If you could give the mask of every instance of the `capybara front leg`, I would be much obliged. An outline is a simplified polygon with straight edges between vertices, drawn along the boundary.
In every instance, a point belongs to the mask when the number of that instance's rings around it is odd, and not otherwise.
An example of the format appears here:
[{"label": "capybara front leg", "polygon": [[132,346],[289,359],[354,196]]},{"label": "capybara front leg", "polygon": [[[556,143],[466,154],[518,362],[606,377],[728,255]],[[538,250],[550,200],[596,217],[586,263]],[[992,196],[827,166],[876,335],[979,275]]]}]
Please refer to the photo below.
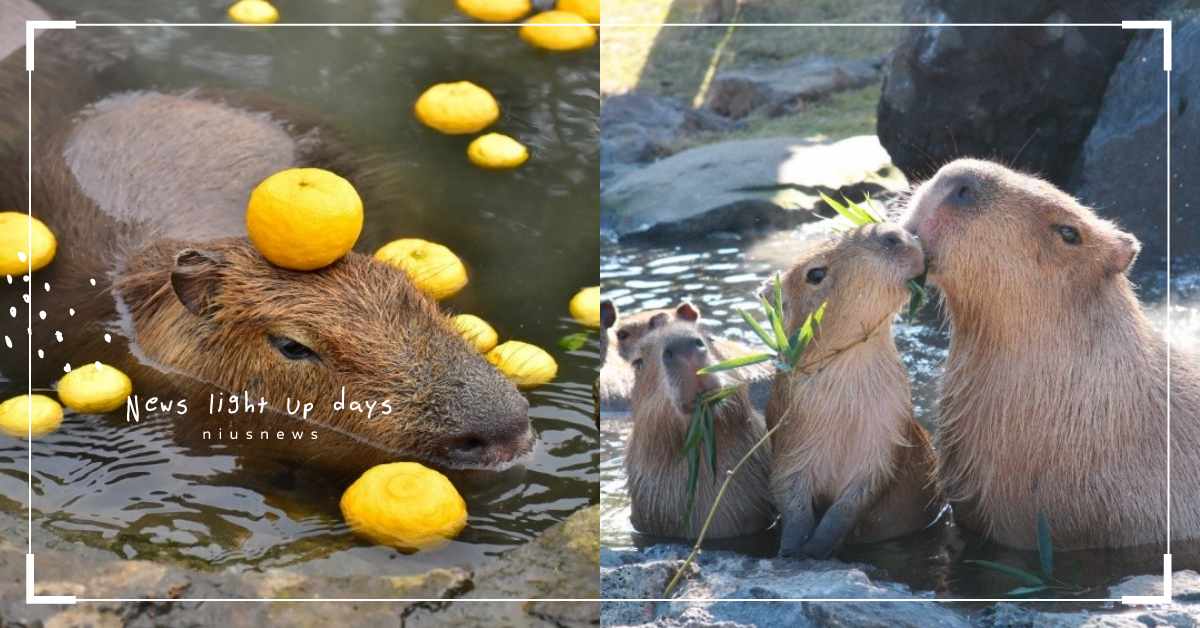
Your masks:
[{"label": "capybara front leg", "polygon": [[815,530],[801,549],[801,554],[812,558],[827,559],[835,552],[854,529],[861,513],[869,503],[869,484],[865,481],[859,481],[850,485],[825,512]]},{"label": "capybara front leg", "polygon": [[782,526],[779,556],[787,558],[802,557],[802,549],[812,533],[815,523],[811,492],[801,483],[797,482],[789,493],[786,503],[779,505],[782,517]]}]

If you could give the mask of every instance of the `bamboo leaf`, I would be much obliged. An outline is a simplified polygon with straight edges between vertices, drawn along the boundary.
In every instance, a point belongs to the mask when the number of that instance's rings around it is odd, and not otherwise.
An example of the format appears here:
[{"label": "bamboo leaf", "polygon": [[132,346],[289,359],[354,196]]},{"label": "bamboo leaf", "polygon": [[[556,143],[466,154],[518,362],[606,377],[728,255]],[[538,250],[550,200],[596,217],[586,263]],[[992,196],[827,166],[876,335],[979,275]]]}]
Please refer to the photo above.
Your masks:
[{"label": "bamboo leaf", "polygon": [[710,469],[714,484],[717,480],[717,454],[715,434],[714,417],[710,406],[705,418],[705,434],[704,439],[707,446],[708,454],[708,458]]},{"label": "bamboo leaf", "polygon": [[767,361],[775,357],[770,353],[756,353],[726,360],[703,368],[696,373],[702,375],[735,369]]},{"label": "bamboo leaf", "polygon": [[737,310],[744,320],[770,349],[778,351],[778,346],[776,342],[747,310],[743,309]]},{"label": "bamboo leaf", "polygon": [[1053,550],[1050,525],[1048,519],[1043,512],[1039,512],[1037,517],[1038,549],[1042,577],[1047,580],[1053,579]]},{"label": "bamboo leaf", "polygon": [[1007,592],[1007,595],[1012,596],[1023,596],[1047,590],[1051,587],[1044,585],[1039,585],[1037,586],[1024,586],[1015,588]]},{"label": "bamboo leaf", "polygon": [[914,320],[919,312],[924,306],[927,300],[927,294],[924,285],[926,275],[922,275],[907,282],[907,286],[911,295],[907,313],[909,321]]},{"label": "bamboo leaf", "polygon": [[710,406],[714,405],[719,402],[727,398],[737,392],[739,386],[726,386],[704,394],[702,401]]},{"label": "bamboo leaf", "polygon": [[863,222],[861,216],[858,216],[855,211],[836,201],[821,191],[820,195],[823,201],[828,205],[843,218],[851,223],[854,227],[862,226]]},{"label": "bamboo leaf", "polygon": [[860,205],[842,196],[851,208],[860,214],[865,220],[864,224],[880,223],[884,222],[883,218],[874,209],[869,197],[866,197],[866,205]]},{"label": "bamboo leaf", "polygon": [[969,564],[973,564],[998,572],[1003,573],[1012,577],[1029,586],[1047,586],[1042,578],[1037,575],[1019,568],[992,561],[982,560],[966,560],[965,563]]}]

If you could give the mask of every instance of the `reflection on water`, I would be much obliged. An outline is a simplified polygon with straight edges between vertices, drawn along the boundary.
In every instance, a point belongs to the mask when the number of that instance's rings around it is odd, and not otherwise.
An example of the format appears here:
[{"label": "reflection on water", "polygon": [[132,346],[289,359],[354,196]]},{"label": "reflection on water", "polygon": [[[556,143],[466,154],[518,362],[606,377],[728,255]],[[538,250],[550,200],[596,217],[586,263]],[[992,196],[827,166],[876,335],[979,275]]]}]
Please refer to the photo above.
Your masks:
[{"label": "reflection on water", "polygon": [[[704,240],[673,246],[605,242],[601,249],[601,284],[604,297],[614,300],[623,313],[665,307],[689,299],[701,308],[704,323],[713,333],[753,345],[759,342],[735,311],[742,307],[757,307],[756,287],[786,266],[796,249],[825,229],[821,226],[810,226],[752,241],[721,233]],[[962,563],[968,559],[996,560],[1037,570],[1037,555],[999,547],[944,520],[932,528],[904,539],[843,550],[841,559],[872,564],[885,576],[919,589],[937,591],[940,595],[972,598],[1001,596],[1015,585],[1010,580]],[[631,526],[623,465],[624,447],[632,427],[626,415],[606,413],[602,418],[600,471],[603,545],[613,548],[634,548],[656,541],[636,534]],[[948,332],[938,321],[934,307],[928,307],[915,324],[899,319],[894,327],[896,342],[911,377],[916,418],[931,429],[936,405],[936,381],[948,347]],[[1136,550],[1063,552],[1056,557],[1060,576],[1088,589],[1087,595],[1104,594],[1104,587],[1128,575],[1161,572],[1161,555],[1154,551]],[[1174,265],[1171,320],[1172,347],[1178,352],[1200,350],[1200,273],[1194,260],[1178,260]],[[1165,271],[1136,278],[1153,324],[1166,331]],[[769,531],[758,538],[740,540],[736,551],[757,555],[772,555],[775,531]],[[1176,567],[1200,564],[1200,555],[1194,547],[1173,546]]]},{"label": "reflection on water", "polygon": [[[528,466],[503,473],[457,473],[452,478],[469,504],[470,524],[459,539],[439,550],[407,556],[357,540],[342,523],[337,501],[350,480],[302,468],[284,467],[239,456],[217,444],[203,452],[176,445],[169,416],[143,416],[140,424],[68,413],[63,429],[34,443],[35,545],[52,546],[60,536],[107,548],[124,557],[194,560],[196,565],[256,568],[285,565],[320,573],[408,573],[429,565],[469,564],[525,541],[596,499],[597,438],[591,390],[598,358],[596,342],[570,353],[556,347],[556,339],[582,329],[567,316],[567,303],[577,289],[595,283],[598,247],[596,123],[599,105],[596,51],[551,56],[528,47],[512,28],[145,28],[123,27],[104,31],[129,43],[133,49],[119,80],[121,89],[184,89],[202,85],[260,89],[328,116],[356,142],[382,157],[402,194],[393,207],[370,207],[358,249],[367,252],[396,237],[421,237],[446,244],[462,257],[471,275],[471,286],[444,304],[450,311],[474,313],[489,321],[504,339],[521,339],[548,349],[560,365],[556,381],[526,394],[537,442]],[[490,89],[501,103],[503,116],[493,129],[516,137],[530,148],[530,162],[513,172],[485,172],[468,163],[464,152],[471,137],[441,136],[414,121],[410,108],[421,91],[434,82],[469,79]],[[279,3],[285,22],[464,22],[449,3],[382,1],[348,3],[332,1]],[[77,1],[57,0],[43,3],[60,17],[99,22],[223,22],[226,3],[114,1],[80,14]],[[24,442],[0,439],[0,509],[23,510],[26,490]],[[0,294],[0,310],[25,309],[16,285]],[[10,375],[5,394],[25,389],[22,371]],[[76,334],[103,334],[96,321],[82,321]],[[26,347],[18,340],[14,352],[24,356]]]}]

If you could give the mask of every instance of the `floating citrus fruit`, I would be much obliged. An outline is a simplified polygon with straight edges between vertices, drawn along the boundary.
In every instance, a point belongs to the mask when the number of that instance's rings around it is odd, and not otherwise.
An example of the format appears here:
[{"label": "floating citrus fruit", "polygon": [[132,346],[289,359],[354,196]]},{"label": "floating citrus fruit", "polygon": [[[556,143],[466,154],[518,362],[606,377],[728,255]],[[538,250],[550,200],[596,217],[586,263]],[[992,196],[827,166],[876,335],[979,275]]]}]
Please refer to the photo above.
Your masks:
[{"label": "floating citrus fruit", "polygon": [[581,324],[590,327],[597,328],[601,327],[600,316],[600,286],[595,286],[582,289],[572,298],[569,304],[570,313],[575,320]]},{"label": "floating citrus fruit", "polygon": [[[55,235],[39,220],[19,212],[0,212],[0,274],[13,275],[23,274],[29,271],[31,260],[33,270],[38,270],[49,264],[55,256],[57,245]],[[29,245],[32,241],[32,257],[29,253]]]},{"label": "floating citrus fruit", "polygon": [[481,353],[486,353],[496,346],[498,340],[498,336],[494,329],[484,320],[476,316],[468,314],[460,314],[452,318],[452,323],[455,328],[474,349]]},{"label": "floating citrus fruit", "polygon": [[236,22],[246,24],[270,24],[278,21],[279,15],[275,7],[265,0],[240,0],[228,9],[228,16]]},{"label": "floating citrus fruit", "polygon": [[32,431],[32,436],[37,437],[53,432],[61,425],[63,417],[62,407],[54,400],[44,395],[34,394],[14,397],[0,404],[0,431],[17,438],[27,438]]},{"label": "floating citrus fruit", "polygon": [[489,22],[514,22],[521,19],[531,11],[532,7],[530,0],[457,0],[456,4],[460,11],[476,19]]},{"label": "floating citrus fruit", "polygon": [[514,168],[524,163],[528,158],[528,151],[524,146],[511,137],[497,133],[489,133],[473,140],[469,145],[467,153],[470,161],[478,166],[489,169],[505,169]]},{"label": "floating citrus fruit", "polygon": [[132,392],[131,380],[121,371],[111,366],[97,362],[73,370],[60,379],[57,386],[57,393],[62,402],[76,412],[85,413],[104,413],[113,411],[121,407]]},{"label": "floating citrus fruit", "polygon": [[251,242],[268,261],[283,268],[306,271],[324,267],[339,259],[352,249],[360,234],[363,223],[363,204],[353,186],[345,179],[331,172],[315,168],[293,168],[273,174],[258,185],[251,193],[246,214],[247,231]]},{"label": "floating citrus fruit", "polygon": [[537,346],[519,341],[506,341],[493,349],[486,354],[486,359],[496,367],[520,388],[529,388],[539,386],[553,380],[557,372],[557,364],[551,355]]},{"label": "floating citrus fruit", "polygon": [[593,24],[598,24],[601,20],[601,4],[600,0],[558,0],[555,8],[558,10],[577,14]]},{"label": "floating citrus fruit", "polygon": [[572,51],[591,47],[596,43],[597,37],[595,30],[586,19],[574,13],[563,11],[548,11],[531,17],[520,29],[520,37],[531,45],[553,51]]},{"label": "floating citrus fruit", "polygon": [[501,113],[496,99],[487,90],[467,81],[459,82],[437,84],[429,88],[419,97],[414,106],[414,113],[420,121],[430,127],[447,134],[468,134],[480,131],[496,121]]},{"label": "floating citrus fruit", "polygon": [[404,271],[419,290],[438,300],[445,299],[459,292],[468,282],[466,270],[460,259],[448,248],[439,244],[416,238],[396,240],[384,245],[374,255],[376,259],[390,264]]},{"label": "floating citrus fruit", "polygon": [[368,470],[347,489],[340,500],[340,507],[346,521],[355,531],[375,542],[405,549],[425,549],[435,547],[456,536],[466,524],[467,516],[466,504],[453,485],[443,474],[415,462],[398,462],[376,466]]}]

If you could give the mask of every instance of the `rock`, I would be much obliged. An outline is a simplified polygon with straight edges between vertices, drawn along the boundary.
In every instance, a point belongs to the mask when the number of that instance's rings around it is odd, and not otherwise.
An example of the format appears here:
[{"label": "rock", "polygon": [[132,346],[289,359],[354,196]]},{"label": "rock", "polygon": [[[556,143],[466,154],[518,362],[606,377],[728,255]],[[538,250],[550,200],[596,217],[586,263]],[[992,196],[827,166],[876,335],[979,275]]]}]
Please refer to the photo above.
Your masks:
[{"label": "rock", "polygon": [[[878,603],[874,604],[830,603],[766,604],[756,602],[678,602],[664,604],[607,602],[602,609],[602,625],[647,625],[659,626],[696,625],[763,626],[899,626],[942,627],[969,626],[967,619],[947,606],[932,602]],[[802,561],[752,558],[725,551],[706,551],[701,555],[692,573],[672,596],[680,598],[729,598],[752,599],[795,598],[901,598],[919,600],[932,594],[915,594],[903,585],[873,580],[861,567],[833,561]],[[643,552],[614,552],[606,556],[601,571],[601,586],[604,597],[661,598],[663,588],[689,550],[680,545],[652,547]]]},{"label": "rock", "polygon": [[85,607],[78,607],[56,614],[45,622],[45,628],[122,628],[126,625],[117,614]]},{"label": "rock", "polygon": [[[498,560],[479,568],[474,575],[475,588],[461,596],[467,598],[596,598],[599,563],[599,505],[577,511],[565,520],[548,529],[531,542],[506,553]],[[489,604],[448,602],[429,609],[422,607],[407,617],[405,625],[413,628],[430,626],[567,627],[596,625],[599,620],[599,601],[593,602],[549,602]]]},{"label": "rock", "polygon": [[814,58],[799,58],[786,62],[763,67],[752,67],[720,72],[712,80],[705,106],[717,114],[735,119],[740,119],[761,108],[771,117],[792,113],[803,108],[804,103],[819,100],[837,92],[866,86],[880,80],[880,62],[876,60],[840,60],[818,57]]},{"label": "rock", "polygon": [[602,104],[600,120],[601,178],[605,180],[635,165],[652,161],[673,151],[673,146],[687,135],[707,131],[727,131],[737,126],[733,122],[707,111],[692,109],[676,99],[651,95],[640,91],[607,97]]},{"label": "rock", "polygon": [[[1166,118],[1169,110],[1165,98],[1167,74],[1162,71],[1162,32],[1148,31],[1139,34],[1110,78],[1098,118],[1086,140],[1068,188],[1105,217],[1114,218],[1141,240],[1143,247],[1138,266],[1163,268],[1167,247],[1166,237],[1167,175],[1164,161]],[[1171,180],[1172,248],[1175,252],[1200,250],[1200,231],[1194,224],[1200,209],[1200,179],[1193,175],[1200,171],[1200,74],[1200,10],[1190,9],[1172,14],[1175,29],[1171,94]]]},{"label": "rock", "polygon": [[835,142],[822,142],[794,137],[782,137],[721,142],[687,150],[617,178],[601,192],[601,208],[609,227],[622,237],[642,231],[641,237],[663,240],[692,238],[715,231],[753,232],[757,230],[787,228],[819,218],[814,212],[827,210],[818,193],[861,199],[865,193],[878,194],[907,187],[905,181],[890,165],[890,159],[874,136],[858,136]]},{"label": "rock", "polygon": [[[1050,27],[972,28],[935,26],[907,30],[887,63],[877,125],[880,140],[898,166],[910,179],[926,179],[941,165],[960,155],[994,159],[1043,175],[1060,185],[1066,182],[1072,164],[1097,115],[1108,77],[1132,36],[1118,27]],[[1095,2],[1091,0],[1002,0],[972,3],[954,0],[919,0],[906,8],[906,21],[936,24],[974,22],[1113,23],[1150,15],[1161,0],[1138,0],[1122,3]]]}]

